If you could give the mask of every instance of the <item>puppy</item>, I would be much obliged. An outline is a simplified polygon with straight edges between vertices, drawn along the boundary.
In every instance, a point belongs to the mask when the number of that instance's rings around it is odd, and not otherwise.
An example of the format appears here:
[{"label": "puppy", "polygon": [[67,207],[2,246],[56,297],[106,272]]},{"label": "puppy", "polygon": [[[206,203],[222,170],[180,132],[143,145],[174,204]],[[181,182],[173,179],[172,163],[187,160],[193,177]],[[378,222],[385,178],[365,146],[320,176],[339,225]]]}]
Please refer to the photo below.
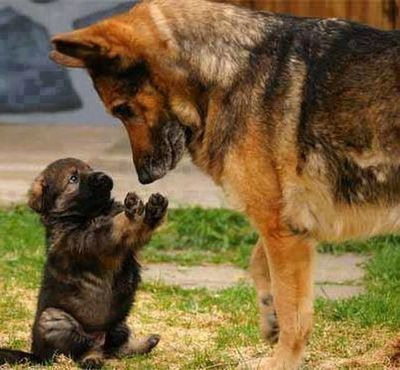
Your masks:
[{"label": "puppy", "polygon": [[140,266],[137,260],[137,251],[149,241],[154,230],[162,221],[166,213],[168,200],[159,194],[152,195],[145,206],[135,193],[127,193],[124,205],[111,199],[112,178],[101,172],[95,172],[85,163],[77,159],[68,158],[55,161],[40,174],[31,187],[28,206],[40,214],[42,222],[46,229],[47,256],[32,335],[32,354],[7,349],[0,350],[0,363],[42,363],[51,360],[60,353],[69,356],[85,368],[100,368],[106,358],[148,353],[158,344],[159,336],[153,335],[140,339],[135,339],[126,323],[140,279]]}]

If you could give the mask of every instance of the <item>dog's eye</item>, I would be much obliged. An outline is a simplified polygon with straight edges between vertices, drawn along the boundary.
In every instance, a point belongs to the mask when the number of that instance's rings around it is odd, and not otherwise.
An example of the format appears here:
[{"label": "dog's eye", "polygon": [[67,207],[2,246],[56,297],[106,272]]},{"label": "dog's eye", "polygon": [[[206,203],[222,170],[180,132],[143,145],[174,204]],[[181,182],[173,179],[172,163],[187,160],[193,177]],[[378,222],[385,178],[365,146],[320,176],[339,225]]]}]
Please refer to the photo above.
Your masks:
[{"label": "dog's eye", "polygon": [[69,183],[73,184],[77,183],[79,179],[77,175],[71,175],[69,179]]},{"label": "dog's eye", "polygon": [[112,114],[117,117],[124,118],[133,118],[135,115],[134,111],[133,111],[129,105],[125,104],[122,104],[118,105],[112,109]]}]

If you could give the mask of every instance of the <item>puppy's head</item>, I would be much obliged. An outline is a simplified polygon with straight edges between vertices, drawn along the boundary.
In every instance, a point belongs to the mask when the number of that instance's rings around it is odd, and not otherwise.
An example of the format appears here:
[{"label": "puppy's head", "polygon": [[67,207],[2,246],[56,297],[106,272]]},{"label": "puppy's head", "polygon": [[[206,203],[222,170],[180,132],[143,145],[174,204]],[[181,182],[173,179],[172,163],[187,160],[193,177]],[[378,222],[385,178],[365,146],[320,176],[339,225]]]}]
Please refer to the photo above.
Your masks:
[{"label": "puppy's head", "polygon": [[161,33],[155,23],[148,4],[144,2],[135,6],[131,12],[103,21],[87,28],[55,36],[52,40],[54,48],[49,57],[57,63],[69,67],[86,69],[93,80],[94,85],[108,112],[123,122],[130,139],[133,158],[140,182],[144,184],[150,183],[162,177],[170,170],[174,168],[183,155],[185,147],[193,137],[193,130],[199,126],[200,117],[189,91],[187,81],[189,76],[177,63],[176,49],[170,39]]},{"label": "puppy's head", "polygon": [[94,172],[90,166],[80,160],[72,158],[67,158],[58,160],[52,163],[34,180],[29,193],[28,205],[39,214],[48,215],[52,214],[61,216],[65,215],[86,216],[95,215],[101,211],[111,200],[111,191],[113,187],[113,182],[111,178],[102,172]]}]

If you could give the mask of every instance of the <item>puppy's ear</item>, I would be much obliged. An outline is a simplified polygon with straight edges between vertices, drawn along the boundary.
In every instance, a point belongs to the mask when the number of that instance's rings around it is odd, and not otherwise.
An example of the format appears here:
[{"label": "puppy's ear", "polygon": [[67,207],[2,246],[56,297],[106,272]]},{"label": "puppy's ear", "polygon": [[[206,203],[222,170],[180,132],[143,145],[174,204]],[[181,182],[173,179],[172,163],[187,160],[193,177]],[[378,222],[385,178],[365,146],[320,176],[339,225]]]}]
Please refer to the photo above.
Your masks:
[{"label": "puppy's ear", "polygon": [[47,186],[43,175],[39,175],[34,181],[29,191],[28,196],[28,203],[29,207],[38,213],[42,213],[44,211],[45,207],[45,194]]}]

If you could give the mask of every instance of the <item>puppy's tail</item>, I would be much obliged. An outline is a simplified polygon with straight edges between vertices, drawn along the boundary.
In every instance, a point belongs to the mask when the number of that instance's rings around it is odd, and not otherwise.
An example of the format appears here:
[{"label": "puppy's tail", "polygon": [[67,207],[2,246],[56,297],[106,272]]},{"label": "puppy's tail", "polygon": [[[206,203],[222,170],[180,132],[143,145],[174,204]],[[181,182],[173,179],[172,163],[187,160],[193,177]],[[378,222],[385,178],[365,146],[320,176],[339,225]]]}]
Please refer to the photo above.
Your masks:
[{"label": "puppy's tail", "polygon": [[6,364],[10,364],[10,365],[27,363],[34,364],[41,364],[42,362],[38,357],[33,354],[26,352],[8,349],[4,349],[0,348],[0,366]]}]

